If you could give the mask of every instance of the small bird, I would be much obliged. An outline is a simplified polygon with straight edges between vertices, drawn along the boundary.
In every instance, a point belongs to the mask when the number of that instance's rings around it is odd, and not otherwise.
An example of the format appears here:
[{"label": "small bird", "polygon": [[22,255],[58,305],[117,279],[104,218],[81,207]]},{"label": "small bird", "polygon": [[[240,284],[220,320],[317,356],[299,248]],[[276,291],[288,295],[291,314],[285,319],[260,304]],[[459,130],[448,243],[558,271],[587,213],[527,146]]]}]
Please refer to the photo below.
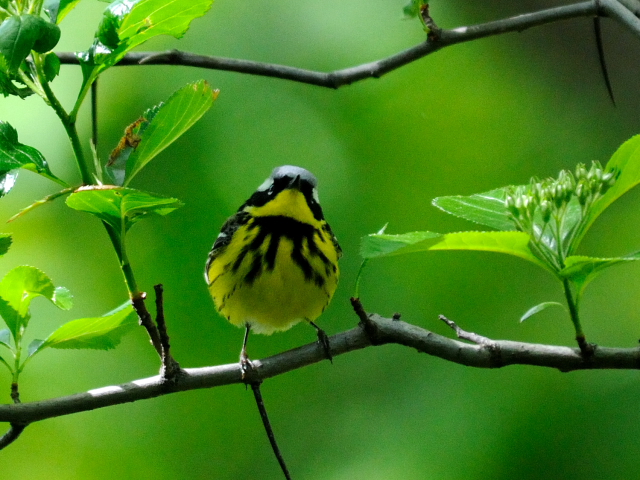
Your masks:
[{"label": "small bird", "polygon": [[319,341],[329,359],[331,358],[327,334],[314,323],[329,303],[336,289],[339,276],[338,260],[343,252],[325,219],[318,198],[316,177],[308,170],[295,166],[285,165],[274,169],[271,175],[223,226],[209,254],[205,269],[205,278],[217,309],[231,324],[246,328],[239,361],[245,373],[250,365],[246,350],[247,341],[250,330],[264,334],[286,330],[301,321],[306,321],[316,329]]}]

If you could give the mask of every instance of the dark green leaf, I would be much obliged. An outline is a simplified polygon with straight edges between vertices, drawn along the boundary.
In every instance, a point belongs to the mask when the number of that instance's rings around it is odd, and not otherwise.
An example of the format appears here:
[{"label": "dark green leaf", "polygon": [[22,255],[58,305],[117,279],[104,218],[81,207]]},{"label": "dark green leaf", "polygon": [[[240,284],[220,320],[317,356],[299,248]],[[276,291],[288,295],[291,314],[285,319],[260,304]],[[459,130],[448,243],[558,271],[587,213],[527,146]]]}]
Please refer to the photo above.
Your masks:
[{"label": "dark green leaf", "polygon": [[50,82],[59,74],[60,68],[61,63],[59,57],[55,53],[51,52],[44,57],[43,73],[44,72],[46,80]]},{"label": "dark green leaf", "polygon": [[467,196],[453,196],[437,197],[432,201],[433,205],[448,213],[481,225],[488,226],[497,230],[504,231],[512,231],[516,229],[514,223],[510,218],[505,204],[506,192],[508,187],[504,187],[486,192]]},{"label": "dark green leaf", "polygon": [[49,347],[61,349],[96,349],[107,350],[115,348],[120,342],[123,335],[135,328],[138,324],[137,316],[131,304],[127,303],[115,311],[102,317],[77,319],[63,325],[56,330],[34,351],[32,355]]},{"label": "dark green leaf", "polygon": [[47,13],[53,23],[59,24],[68,13],[78,4],[80,0],[45,0],[44,9]]},{"label": "dark green leaf", "polygon": [[34,43],[32,49],[39,53],[45,53],[51,51],[57,44],[60,38],[61,34],[60,28],[56,24],[44,21],[41,17],[36,17],[43,21],[40,24],[40,32],[38,37]]},{"label": "dark green leaf", "polygon": [[0,256],[4,255],[9,249],[12,243],[12,238],[10,234],[0,234]]},{"label": "dark green leaf", "polygon": [[9,328],[15,339],[19,329],[27,326],[30,316],[29,309],[31,301],[35,298],[41,296],[54,302],[55,288],[49,277],[39,269],[28,266],[19,266],[8,272],[0,283],[0,314]]},{"label": "dark green leaf", "polygon": [[537,305],[528,310],[520,319],[520,323],[526,320],[532,316],[550,307],[554,306],[558,306],[564,309],[565,307],[561,303],[557,302],[549,301],[551,302],[544,302]]},{"label": "dark green leaf", "polygon": [[[0,94],[6,97],[10,95],[14,95],[24,99],[34,93],[32,91],[29,87],[25,86],[23,80],[19,77],[17,73],[9,73],[8,63],[2,54],[0,54]],[[30,76],[28,72],[26,76]]]},{"label": "dark green leaf", "polygon": [[211,107],[217,95],[218,91],[213,91],[206,81],[203,80],[187,85],[176,92],[166,101],[146,111],[141,119],[128,128],[118,146],[112,153],[110,159],[110,166],[115,179],[122,178],[122,168],[126,168],[126,174],[123,181],[125,186],[129,184],[132,179],[144,166],[185,132]]},{"label": "dark green leaf", "polygon": [[32,147],[19,143],[17,131],[7,122],[0,121],[0,175],[5,175],[19,168],[22,168],[33,171],[57,183],[67,186],[65,182],[53,175],[49,168],[48,164],[40,152]]},{"label": "dark green leaf", "polygon": [[21,64],[29,54],[32,49],[40,53],[44,53],[54,48],[60,37],[60,30],[56,25],[45,21],[41,17],[29,14],[23,14],[19,16],[12,16],[3,21],[0,25],[0,52],[6,61],[7,73],[16,73]]},{"label": "dark green leaf", "polygon": [[138,190],[120,187],[106,186],[90,186],[82,187],[68,197],[66,202],[68,206],[76,210],[83,211],[93,214],[113,227],[123,237],[130,227],[139,220],[151,214],[165,215],[182,206],[181,202],[177,199],[159,196]]}]

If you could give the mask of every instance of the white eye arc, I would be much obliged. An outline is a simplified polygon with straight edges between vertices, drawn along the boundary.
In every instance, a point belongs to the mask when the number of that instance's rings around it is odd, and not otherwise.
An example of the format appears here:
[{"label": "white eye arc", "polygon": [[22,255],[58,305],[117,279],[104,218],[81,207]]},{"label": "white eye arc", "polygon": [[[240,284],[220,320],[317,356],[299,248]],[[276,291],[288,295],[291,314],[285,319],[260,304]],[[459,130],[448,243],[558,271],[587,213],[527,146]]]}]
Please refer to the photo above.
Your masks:
[{"label": "white eye arc", "polygon": [[318,204],[320,203],[319,201],[319,197],[317,188],[314,187],[312,191],[312,196],[315,202]]},{"label": "white eye arc", "polygon": [[273,187],[273,180],[270,176],[270,178],[267,178],[257,189],[257,191],[264,191],[268,190],[272,185]]}]

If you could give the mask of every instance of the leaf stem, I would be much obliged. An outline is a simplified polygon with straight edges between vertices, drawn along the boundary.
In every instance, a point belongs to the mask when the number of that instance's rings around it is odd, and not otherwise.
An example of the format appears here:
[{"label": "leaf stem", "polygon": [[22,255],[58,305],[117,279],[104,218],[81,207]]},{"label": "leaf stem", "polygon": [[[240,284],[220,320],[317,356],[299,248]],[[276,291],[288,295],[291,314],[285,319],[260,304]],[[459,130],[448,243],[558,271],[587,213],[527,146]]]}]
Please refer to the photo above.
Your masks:
[{"label": "leaf stem", "polygon": [[563,281],[564,292],[566,298],[570,316],[575,328],[576,336],[576,340],[581,351],[584,356],[591,356],[594,352],[594,347],[586,341],[586,338],[581,325],[579,317],[577,301],[575,299],[571,287],[570,280],[565,278]]},{"label": "leaf stem", "polygon": [[62,123],[69,138],[71,143],[83,184],[88,185],[93,183],[92,179],[76,128],[76,116],[68,114],[63,107],[51,89],[43,73],[42,60],[40,54],[32,52],[34,63],[40,86],[45,95],[47,103],[52,107]]}]

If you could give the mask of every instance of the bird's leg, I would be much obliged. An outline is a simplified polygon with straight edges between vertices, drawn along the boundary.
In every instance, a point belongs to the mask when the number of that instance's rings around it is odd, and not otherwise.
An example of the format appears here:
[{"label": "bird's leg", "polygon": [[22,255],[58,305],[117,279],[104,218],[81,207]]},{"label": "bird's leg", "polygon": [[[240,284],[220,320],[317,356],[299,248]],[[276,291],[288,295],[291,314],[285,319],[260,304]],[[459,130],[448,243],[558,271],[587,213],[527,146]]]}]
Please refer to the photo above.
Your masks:
[{"label": "bird's leg", "polygon": [[247,323],[242,347],[240,354],[240,364],[242,372],[242,378],[244,379],[246,374],[253,368],[253,366],[247,354],[246,347],[251,326],[249,323]]},{"label": "bird's leg", "polygon": [[326,333],[312,321],[309,320],[310,325],[316,329],[319,344],[321,345],[324,351],[326,357],[332,364],[332,357],[330,347],[329,339]]}]

